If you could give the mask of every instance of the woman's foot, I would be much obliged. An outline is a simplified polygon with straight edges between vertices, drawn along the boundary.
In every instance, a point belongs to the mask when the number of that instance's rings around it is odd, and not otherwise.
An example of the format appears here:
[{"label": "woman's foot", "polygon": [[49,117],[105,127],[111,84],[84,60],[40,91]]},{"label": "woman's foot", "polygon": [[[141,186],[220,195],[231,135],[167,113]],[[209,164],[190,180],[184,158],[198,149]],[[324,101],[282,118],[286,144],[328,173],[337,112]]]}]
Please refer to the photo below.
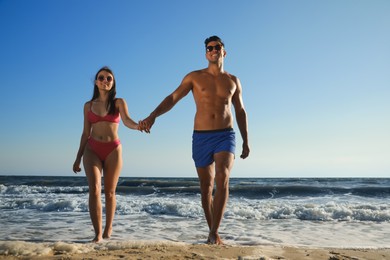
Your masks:
[{"label": "woman's foot", "polygon": [[95,236],[95,237],[92,241],[92,243],[98,243],[102,241],[104,239],[100,236]]},{"label": "woman's foot", "polygon": [[104,231],[103,235],[103,239],[110,239],[111,237],[112,231],[112,227],[108,228],[107,227]]},{"label": "woman's foot", "polygon": [[207,242],[209,244],[222,245],[224,244],[219,235],[217,234],[219,233],[209,233],[209,236]]}]

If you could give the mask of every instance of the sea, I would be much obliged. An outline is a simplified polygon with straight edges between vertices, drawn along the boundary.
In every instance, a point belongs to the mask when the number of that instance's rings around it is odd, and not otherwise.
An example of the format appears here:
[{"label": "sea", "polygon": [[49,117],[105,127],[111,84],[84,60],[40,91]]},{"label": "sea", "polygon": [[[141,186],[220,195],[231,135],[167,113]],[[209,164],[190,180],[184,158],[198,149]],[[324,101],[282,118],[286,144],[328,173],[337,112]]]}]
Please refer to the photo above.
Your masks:
[{"label": "sea", "polygon": [[[221,237],[227,245],[279,245],[348,248],[390,248],[390,178],[231,178],[230,183],[230,195],[220,229]],[[0,176],[0,254],[11,254],[13,249],[19,255],[38,255],[61,243],[65,245],[64,250],[74,250],[74,246],[87,248],[94,236],[88,209],[88,185],[85,177],[38,176]],[[117,208],[113,226],[113,233],[110,241],[119,244],[131,241],[162,241],[201,244],[207,241],[208,229],[201,204],[198,178],[152,178],[120,177],[117,189]]]}]

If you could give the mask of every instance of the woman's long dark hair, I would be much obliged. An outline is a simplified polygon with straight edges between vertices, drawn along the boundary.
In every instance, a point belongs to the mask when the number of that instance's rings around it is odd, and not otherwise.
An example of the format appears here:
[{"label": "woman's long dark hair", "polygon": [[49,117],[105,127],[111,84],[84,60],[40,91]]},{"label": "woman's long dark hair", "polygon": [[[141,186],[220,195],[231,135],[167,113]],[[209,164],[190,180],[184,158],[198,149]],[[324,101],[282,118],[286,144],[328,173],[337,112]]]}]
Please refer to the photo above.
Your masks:
[{"label": "woman's long dark hair", "polygon": [[109,73],[113,76],[113,84],[111,90],[109,91],[108,98],[107,108],[108,114],[115,114],[116,110],[115,106],[116,94],[116,82],[115,77],[112,71],[109,67],[105,66],[106,67],[103,67],[97,72],[95,76],[94,87],[93,96],[91,100],[91,102],[99,97],[100,95],[98,88],[96,84],[96,81],[100,72],[103,71],[105,71]]}]

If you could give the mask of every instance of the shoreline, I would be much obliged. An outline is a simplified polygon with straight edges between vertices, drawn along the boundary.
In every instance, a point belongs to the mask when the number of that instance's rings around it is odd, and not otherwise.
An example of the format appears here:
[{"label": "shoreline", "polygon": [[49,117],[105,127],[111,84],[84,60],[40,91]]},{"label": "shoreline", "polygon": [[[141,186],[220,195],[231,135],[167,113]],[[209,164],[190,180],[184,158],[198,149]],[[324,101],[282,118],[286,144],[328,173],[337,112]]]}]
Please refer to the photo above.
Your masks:
[{"label": "shoreline", "polygon": [[59,242],[35,242],[13,241],[0,241],[0,260],[27,259],[48,259],[52,260],[67,259],[74,259],[78,260],[85,259],[181,259],[239,259],[244,260],[259,259],[266,260],[279,259],[300,260],[304,259],[311,260],[363,259],[370,260],[390,259],[390,247],[386,248],[337,248],[284,245],[222,245],[222,246],[202,244],[192,244],[181,242],[153,241],[110,241],[97,244],[89,243]]}]

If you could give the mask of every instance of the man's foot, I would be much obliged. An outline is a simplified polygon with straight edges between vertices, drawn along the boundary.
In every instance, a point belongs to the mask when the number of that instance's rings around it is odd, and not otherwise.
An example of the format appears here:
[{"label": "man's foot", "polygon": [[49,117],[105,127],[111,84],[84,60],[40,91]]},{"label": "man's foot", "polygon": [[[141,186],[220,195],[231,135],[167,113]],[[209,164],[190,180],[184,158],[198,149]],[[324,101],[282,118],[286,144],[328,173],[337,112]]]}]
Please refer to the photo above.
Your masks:
[{"label": "man's foot", "polygon": [[207,244],[222,245],[224,244],[220,237],[217,233],[210,233],[207,241]]}]

